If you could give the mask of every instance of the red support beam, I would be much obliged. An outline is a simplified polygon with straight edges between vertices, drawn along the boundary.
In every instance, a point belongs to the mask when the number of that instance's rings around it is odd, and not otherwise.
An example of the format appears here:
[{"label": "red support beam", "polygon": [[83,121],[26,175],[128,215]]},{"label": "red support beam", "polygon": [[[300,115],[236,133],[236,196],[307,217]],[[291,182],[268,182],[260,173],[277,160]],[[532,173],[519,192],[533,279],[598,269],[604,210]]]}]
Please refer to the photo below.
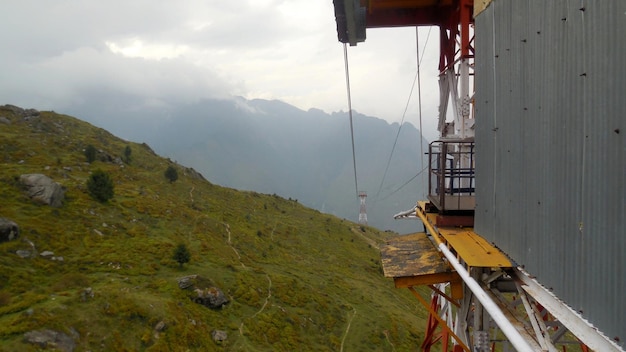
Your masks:
[{"label": "red support beam", "polygon": [[442,7],[440,8],[431,7],[427,8],[397,8],[399,9],[389,8],[377,9],[366,12],[366,28],[394,27],[407,26],[439,26],[449,16],[452,11],[452,7]]}]

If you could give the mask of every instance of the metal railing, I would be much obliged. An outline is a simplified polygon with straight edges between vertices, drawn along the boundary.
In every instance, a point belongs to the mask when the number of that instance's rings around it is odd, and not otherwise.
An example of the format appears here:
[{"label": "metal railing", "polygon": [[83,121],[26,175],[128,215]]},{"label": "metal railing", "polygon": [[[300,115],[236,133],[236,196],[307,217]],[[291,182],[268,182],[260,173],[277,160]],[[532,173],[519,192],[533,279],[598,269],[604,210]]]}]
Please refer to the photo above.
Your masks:
[{"label": "metal railing", "polygon": [[474,142],[466,139],[464,140],[440,140],[429,143],[429,191],[428,198],[440,211],[457,210],[461,211],[474,209],[475,201]]}]

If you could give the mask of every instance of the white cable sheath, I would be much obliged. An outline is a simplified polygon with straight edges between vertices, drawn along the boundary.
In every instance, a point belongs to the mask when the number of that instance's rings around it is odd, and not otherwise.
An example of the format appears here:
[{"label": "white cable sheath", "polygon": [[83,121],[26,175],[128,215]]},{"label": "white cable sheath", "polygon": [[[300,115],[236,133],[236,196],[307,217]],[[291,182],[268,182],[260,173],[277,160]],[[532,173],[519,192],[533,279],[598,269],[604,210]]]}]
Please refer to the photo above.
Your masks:
[{"label": "white cable sheath", "polygon": [[470,290],[473,292],[488,313],[504,334],[505,334],[509,341],[517,351],[530,352],[534,351],[524,338],[520,334],[511,323],[504,315],[500,309],[481,287],[469,274],[466,270],[463,265],[460,264],[452,252],[448,249],[444,243],[440,243],[438,247],[454,268]]}]

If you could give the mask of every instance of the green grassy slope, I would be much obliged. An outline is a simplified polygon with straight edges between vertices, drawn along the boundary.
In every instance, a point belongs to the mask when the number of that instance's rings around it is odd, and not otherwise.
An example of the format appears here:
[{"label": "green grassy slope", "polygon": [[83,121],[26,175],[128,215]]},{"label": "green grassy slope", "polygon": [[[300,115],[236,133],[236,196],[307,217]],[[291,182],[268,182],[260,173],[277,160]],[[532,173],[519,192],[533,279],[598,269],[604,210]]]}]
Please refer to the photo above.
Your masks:
[{"label": "green grassy slope", "polygon": [[[78,350],[105,351],[150,351],[223,350],[398,351],[418,349],[426,315],[408,290],[394,289],[392,280],[382,277],[378,246],[388,234],[324,214],[276,196],[233,190],[210,184],[194,171],[155,155],[148,146],[125,141],[73,117],[48,112],[26,119],[10,109],[0,107],[0,112],[11,124],[0,123],[0,217],[10,218],[20,226],[20,238],[0,244],[0,351],[35,351],[41,347],[23,343],[24,332],[46,328],[63,332],[74,339]],[[44,173],[67,188],[64,206],[55,208],[31,202],[15,179],[24,173]],[[196,273],[224,291],[231,302],[217,311],[192,302],[189,292],[178,288],[177,278]],[[98,168],[110,173],[115,183],[115,197],[104,205],[90,198],[85,185],[90,173]],[[187,244],[193,258],[181,268],[171,257],[178,243]],[[87,163],[83,149],[90,143],[112,160]],[[39,253],[50,250],[63,261],[43,257],[19,258],[16,250],[32,250],[31,242]],[[179,180],[170,184],[162,174],[170,164],[178,168]],[[229,338],[219,345],[211,339],[212,330],[226,330]],[[116,162],[127,145],[132,149],[130,164]],[[92,287],[93,298],[80,297],[87,287]],[[163,332],[154,331],[159,322],[166,323]]]}]

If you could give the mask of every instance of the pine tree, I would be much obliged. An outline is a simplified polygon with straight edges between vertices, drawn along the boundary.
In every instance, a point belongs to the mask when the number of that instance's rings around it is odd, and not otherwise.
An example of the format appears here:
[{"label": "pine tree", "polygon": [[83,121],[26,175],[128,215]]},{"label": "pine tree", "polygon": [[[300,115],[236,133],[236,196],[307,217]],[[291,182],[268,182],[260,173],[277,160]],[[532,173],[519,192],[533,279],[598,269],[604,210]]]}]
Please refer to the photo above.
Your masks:
[{"label": "pine tree", "polygon": [[189,262],[191,258],[190,252],[188,250],[186,246],[186,245],[182,243],[178,245],[174,251],[173,258],[175,261],[179,263],[179,264],[181,268],[184,264]]},{"label": "pine tree", "polygon": [[91,162],[95,161],[97,151],[95,147],[94,146],[90,144],[85,148],[84,153],[88,163],[93,163]]},{"label": "pine tree", "polygon": [[103,203],[106,202],[114,196],[114,185],[112,180],[108,173],[101,170],[97,170],[92,173],[87,181],[87,188],[89,193],[91,197]]},{"label": "pine tree", "polygon": [[128,145],[127,145],[124,150],[124,162],[129,163],[130,163],[132,151],[130,146]]}]

